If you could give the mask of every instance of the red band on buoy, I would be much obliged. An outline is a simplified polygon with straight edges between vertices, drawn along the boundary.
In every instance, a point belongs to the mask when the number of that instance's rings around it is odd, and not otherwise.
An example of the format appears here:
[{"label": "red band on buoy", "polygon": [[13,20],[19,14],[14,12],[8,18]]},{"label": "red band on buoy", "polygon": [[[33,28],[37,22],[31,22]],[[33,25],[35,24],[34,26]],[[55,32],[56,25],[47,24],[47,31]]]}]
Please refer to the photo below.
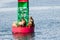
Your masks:
[{"label": "red band on buoy", "polygon": [[28,2],[28,0],[18,0],[18,2]]}]

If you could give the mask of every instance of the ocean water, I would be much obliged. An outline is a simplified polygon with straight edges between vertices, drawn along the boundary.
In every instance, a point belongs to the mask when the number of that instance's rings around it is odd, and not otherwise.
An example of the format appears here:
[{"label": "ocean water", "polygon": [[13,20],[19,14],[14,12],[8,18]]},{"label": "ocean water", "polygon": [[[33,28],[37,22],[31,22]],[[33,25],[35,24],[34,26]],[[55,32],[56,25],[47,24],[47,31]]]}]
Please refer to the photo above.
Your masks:
[{"label": "ocean water", "polygon": [[17,17],[17,13],[16,10],[14,11],[15,10],[11,11],[0,12],[0,40],[60,40],[60,9],[58,8],[50,8],[52,9],[48,9],[36,10],[30,10],[29,14],[30,12],[30,16],[32,16],[34,20],[35,24],[35,28],[34,32],[35,30],[34,34],[29,34],[25,36],[23,36],[17,37],[12,34],[12,24],[15,20],[16,22]]}]

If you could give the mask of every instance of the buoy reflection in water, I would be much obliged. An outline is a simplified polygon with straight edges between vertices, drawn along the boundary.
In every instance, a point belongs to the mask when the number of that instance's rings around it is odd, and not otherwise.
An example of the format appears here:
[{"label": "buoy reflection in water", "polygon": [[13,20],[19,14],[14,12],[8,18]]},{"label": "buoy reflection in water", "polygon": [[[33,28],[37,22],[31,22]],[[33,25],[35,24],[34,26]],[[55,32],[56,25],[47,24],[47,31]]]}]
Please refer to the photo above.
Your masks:
[{"label": "buoy reflection in water", "polygon": [[33,37],[34,37],[34,33],[15,33],[17,34],[12,34],[14,39],[17,40],[34,40]]}]

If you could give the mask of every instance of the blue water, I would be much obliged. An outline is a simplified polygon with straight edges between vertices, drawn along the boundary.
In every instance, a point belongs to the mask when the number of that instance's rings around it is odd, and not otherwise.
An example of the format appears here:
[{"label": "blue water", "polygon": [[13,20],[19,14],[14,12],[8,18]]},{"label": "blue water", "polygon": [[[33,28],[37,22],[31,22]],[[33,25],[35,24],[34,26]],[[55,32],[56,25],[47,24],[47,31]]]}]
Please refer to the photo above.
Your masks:
[{"label": "blue water", "polygon": [[33,35],[35,36],[29,35],[25,36],[21,37],[23,36],[17,37],[17,38],[12,35],[12,29],[11,31],[12,28],[12,24],[14,20],[15,22],[17,18],[17,14],[16,11],[12,11],[0,12],[0,40],[60,40],[60,15],[59,17],[60,13],[60,10],[59,12],[60,9],[46,9],[48,10],[30,10],[30,17],[31,15],[34,19],[35,23],[35,33]]}]

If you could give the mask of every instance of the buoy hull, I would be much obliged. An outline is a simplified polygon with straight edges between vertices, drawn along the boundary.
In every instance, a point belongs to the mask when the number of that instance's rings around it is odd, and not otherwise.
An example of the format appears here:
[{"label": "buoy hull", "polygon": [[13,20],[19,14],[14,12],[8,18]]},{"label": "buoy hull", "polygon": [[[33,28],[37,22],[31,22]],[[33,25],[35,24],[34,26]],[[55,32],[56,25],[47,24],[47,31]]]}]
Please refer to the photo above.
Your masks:
[{"label": "buoy hull", "polygon": [[12,27],[12,33],[33,33],[34,31],[34,27]]}]

